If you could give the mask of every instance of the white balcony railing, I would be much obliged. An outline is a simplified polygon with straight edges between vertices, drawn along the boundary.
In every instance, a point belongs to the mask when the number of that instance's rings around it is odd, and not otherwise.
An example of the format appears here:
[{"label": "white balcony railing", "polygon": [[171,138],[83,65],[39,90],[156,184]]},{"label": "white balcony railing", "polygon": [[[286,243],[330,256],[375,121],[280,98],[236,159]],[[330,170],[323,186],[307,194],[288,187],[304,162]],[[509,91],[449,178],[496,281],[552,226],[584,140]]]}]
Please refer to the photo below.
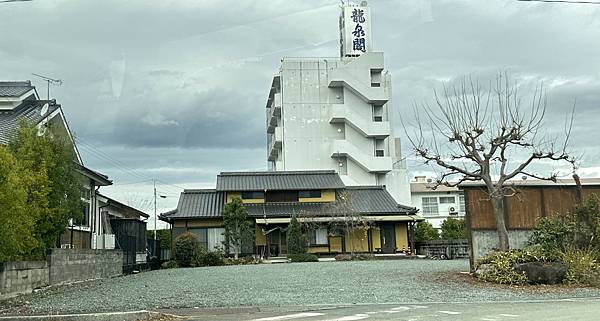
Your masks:
[{"label": "white balcony railing", "polygon": [[364,137],[371,137],[383,139],[390,135],[390,126],[389,122],[375,122],[370,119],[366,119],[357,114],[344,105],[333,104],[331,110],[330,123],[346,123],[361,133]]},{"label": "white balcony railing", "polygon": [[346,140],[336,140],[332,142],[331,151],[331,157],[346,157],[352,160],[368,172],[381,173],[391,172],[393,166],[391,157],[375,157],[372,150],[367,151],[363,150]]}]

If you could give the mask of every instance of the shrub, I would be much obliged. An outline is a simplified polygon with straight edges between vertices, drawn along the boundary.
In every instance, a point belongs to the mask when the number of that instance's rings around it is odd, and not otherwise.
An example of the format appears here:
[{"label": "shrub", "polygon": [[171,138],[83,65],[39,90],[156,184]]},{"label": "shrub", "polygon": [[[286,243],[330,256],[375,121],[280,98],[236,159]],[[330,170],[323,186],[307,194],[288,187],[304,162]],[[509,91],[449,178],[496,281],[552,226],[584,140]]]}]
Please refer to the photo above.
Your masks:
[{"label": "shrub", "polygon": [[467,238],[466,231],[466,224],[464,219],[458,219],[450,217],[442,222],[441,227],[441,238],[445,240],[452,240],[465,239]]},{"label": "shrub", "polygon": [[335,256],[335,260],[338,261],[351,261],[356,260],[354,261],[375,260],[375,256],[371,254],[356,254],[352,255],[344,254],[340,254]]},{"label": "shrub", "polygon": [[197,239],[195,235],[190,232],[186,232],[176,237],[173,256],[178,265],[182,267],[187,267],[191,266],[193,257],[195,256],[196,252],[199,247]]},{"label": "shrub", "polygon": [[350,261],[352,260],[352,256],[351,255],[343,254],[339,254],[335,256],[335,260],[338,261]]},{"label": "shrub", "polygon": [[179,266],[176,261],[172,260],[165,262],[161,264],[161,268],[164,269],[178,268]]},{"label": "shrub", "polygon": [[287,233],[287,237],[288,251],[289,254],[301,254],[306,253],[307,249],[306,238],[302,232],[301,227],[298,221],[294,215],[291,220]]},{"label": "shrub", "polygon": [[195,249],[191,264],[193,267],[210,266],[218,266],[225,265],[224,256],[222,252],[218,250],[212,251],[207,251],[202,247],[199,246]]},{"label": "shrub", "polygon": [[227,265],[243,265],[254,264],[258,264],[262,261],[256,259],[253,257],[249,256],[249,257],[234,259],[236,258],[225,258],[224,260],[224,264]]},{"label": "shrub", "polygon": [[304,253],[301,253],[297,254],[290,254],[287,256],[291,261],[292,262],[318,262],[318,258],[317,256],[313,254]]},{"label": "shrub", "polygon": [[570,216],[560,216],[556,216],[539,218],[536,225],[536,226],[528,240],[528,245],[539,247],[544,254],[549,257],[559,259],[568,246],[573,243],[576,226],[574,219]]},{"label": "shrub", "polygon": [[500,251],[494,252],[478,261],[478,266],[484,264],[488,264],[491,266],[477,275],[480,280],[493,283],[519,285],[527,283],[528,279],[524,272],[517,272],[514,268],[516,264],[534,262],[543,262],[548,260],[540,250],[525,250],[517,249],[506,252]]},{"label": "shrub", "polygon": [[437,230],[433,228],[433,227],[430,222],[422,221],[424,222],[420,222],[416,225],[415,234],[415,240],[418,242],[433,240],[439,239],[439,235]]},{"label": "shrub", "polygon": [[573,248],[569,248],[564,252],[562,261],[569,267],[565,279],[565,283],[572,284],[598,286],[600,285],[600,265],[596,262],[597,252],[590,250],[587,251]]}]

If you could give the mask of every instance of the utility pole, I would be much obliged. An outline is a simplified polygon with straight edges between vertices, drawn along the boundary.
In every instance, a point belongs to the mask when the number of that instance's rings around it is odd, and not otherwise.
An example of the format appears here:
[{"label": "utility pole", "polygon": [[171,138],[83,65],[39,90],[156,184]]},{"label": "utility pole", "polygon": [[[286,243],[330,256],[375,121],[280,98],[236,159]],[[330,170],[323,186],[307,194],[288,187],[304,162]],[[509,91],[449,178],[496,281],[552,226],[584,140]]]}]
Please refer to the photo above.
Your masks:
[{"label": "utility pole", "polygon": [[153,232],[154,241],[158,240],[157,239],[157,221],[156,223],[157,217],[157,198],[156,183],[156,179],[153,179],[154,193],[154,234]]}]

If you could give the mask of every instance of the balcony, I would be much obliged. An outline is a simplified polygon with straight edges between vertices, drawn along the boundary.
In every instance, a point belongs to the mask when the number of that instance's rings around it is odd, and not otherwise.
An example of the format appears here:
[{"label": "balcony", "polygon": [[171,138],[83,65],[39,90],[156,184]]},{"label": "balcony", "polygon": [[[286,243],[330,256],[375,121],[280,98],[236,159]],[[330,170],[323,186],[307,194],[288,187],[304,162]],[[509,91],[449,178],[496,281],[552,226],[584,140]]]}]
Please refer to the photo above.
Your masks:
[{"label": "balcony", "polygon": [[375,157],[372,150],[365,151],[358,148],[358,147],[346,140],[334,140],[331,149],[331,157],[337,158],[338,157],[346,157],[352,160],[365,170],[372,173],[386,173],[391,171],[393,166],[391,157]]},{"label": "balcony", "polygon": [[275,93],[272,101],[267,109],[267,133],[273,133],[276,126],[277,126],[278,118],[281,117],[281,107],[282,109],[281,100],[281,93]]},{"label": "balcony", "polygon": [[269,145],[268,160],[271,161],[276,160],[278,156],[280,150],[282,149],[283,131],[282,127],[275,127],[273,133],[268,135],[268,147]]},{"label": "balcony", "polygon": [[376,53],[371,53],[352,60],[342,67],[329,71],[328,87],[344,87],[349,90],[368,103],[375,104],[385,104],[389,99],[389,94],[386,86],[381,86],[381,83],[375,87],[371,85],[371,69],[383,69],[383,58]]},{"label": "balcony", "polygon": [[389,122],[378,122],[370,121],[370,119],[366,119],[357,114],[344,105],[332,105],[330,119],[330,123],[345,123],[347,124],[359,132],[365,137],[383,139],[390,135],[390,126]]}]

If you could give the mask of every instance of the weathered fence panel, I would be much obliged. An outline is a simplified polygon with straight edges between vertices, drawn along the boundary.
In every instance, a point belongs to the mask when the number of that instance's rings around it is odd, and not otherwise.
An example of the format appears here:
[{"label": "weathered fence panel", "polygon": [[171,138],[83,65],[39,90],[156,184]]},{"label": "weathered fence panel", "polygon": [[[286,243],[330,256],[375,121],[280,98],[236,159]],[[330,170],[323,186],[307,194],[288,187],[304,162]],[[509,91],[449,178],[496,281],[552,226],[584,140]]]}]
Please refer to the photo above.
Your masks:
[{"label": "weathered fence panel", "polygon": [[467,240],[435,240],[417,243],[417,254],[440,258],[450,259],[469,258],[469,248]]}]

